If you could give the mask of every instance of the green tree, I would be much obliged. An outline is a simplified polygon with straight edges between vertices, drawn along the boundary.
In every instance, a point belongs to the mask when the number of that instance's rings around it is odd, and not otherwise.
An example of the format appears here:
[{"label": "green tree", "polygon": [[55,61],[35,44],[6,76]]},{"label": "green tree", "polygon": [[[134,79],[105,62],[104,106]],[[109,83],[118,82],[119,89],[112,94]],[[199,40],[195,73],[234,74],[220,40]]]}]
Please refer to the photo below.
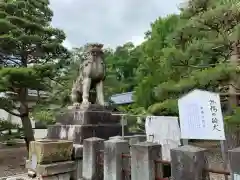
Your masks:
[{"label": "green tree", "polygon": [[238,72],[238,68],[229,64],[228,62],[231,58],[231,54],[233,50],[233,44],[239,41],[240,9],[239,2],[234,1],[192,0],[181,10],[181,23],[171,37],[173,37],[173,46],[164,51],[169,52],[164,55],[172,67],[178,67],[182,69],[182,73],[174,74],[180,79],[173,79],[159,84],[153,91],[158,102],[149,107],[150,113],[159,114],[167,108],[174,110],[177,115],[176,100],[177,98],[195,88],[205,89],[217,92],[228,92],[229,80],[231,79],[234,72]]},{"label": "green tree", "polygon": [[[8,0],[2,0],[0,3],[0,51],[6,58],[1,58],[1,61],[8,66],[0,69],[0,90],[3,92],[9,91],[14,94],[14,98],[1,98],[1,108],[14,115],[20,117],[22,121],[27,149],[29,146],[29,142],[34,140],[34,136],[29,117],[28,96],[28,89],[43,90],[48,90],[50,86],[50,79],[54,79],[55,75],[60,71],[56,70],[60,67],[58,61],[59,58],[64,59],[68,54],[67,50],[61,45],[65,38],[65,35],[63,31],[55,28],[52,28],[50,24],[52,19],[53,13],[49,7],[49,0],[20,0],[16,1]],[[9,67],[9,61],[16,66],[14,67]]]},{"label": "green tree", "polygon": [[142,51],[142,55],[139,59],[138,67],[136,71],[136,81],[137,81],[135,89],[135,95],[136,103],[140,106],[146,108],[152,104],[156,102],[156,98],[154,96],[152,89],[159,84],[167,80],[172,78],[176,78],[175,74],[177,74],[175,68],[170,67],[167,59],[163,56],[164,52],[164,48],[170,47],[170,40],[169,36],[173,33],[179,22],[179,15],[170,15],[165,18],[158,18],[151,26],[151,30],[147,32],[146,41],[139,47]]},{"label": "green tree", "polygon": [[121,46],[119,46],[115,49],[111,49],[105,50],[105,62],[107,66],[107,74],[105,82],[105,89],[106,95],[107,97],[113,94],[131,91],[133,91],[134,88],[136,84],[136,78],[135,80],[136,74],[136,70],[139,65],[139,58],[142,57],[142,52],[140,48],[138,47],[134,47],[133,43],[129,42],[127,43],[126,43]]}]

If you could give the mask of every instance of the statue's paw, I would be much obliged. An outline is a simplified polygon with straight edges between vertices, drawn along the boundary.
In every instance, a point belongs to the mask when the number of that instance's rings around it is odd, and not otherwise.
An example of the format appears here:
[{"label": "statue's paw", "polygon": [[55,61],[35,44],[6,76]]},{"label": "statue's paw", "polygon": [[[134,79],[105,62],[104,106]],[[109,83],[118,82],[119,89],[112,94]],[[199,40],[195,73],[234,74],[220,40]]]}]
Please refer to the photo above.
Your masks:
[{"label": "statue's paw", "polygon": [[80,107],[81,104],[77,102],[72,105],[75,107]]},{"label": "statue's paw", "polygon": [[92,104],[88,101],[83,101],[81,105],[81,107],[85,108],[88,107],[90,106],[88,105]]},{"label": "statue's paw", "polygon": [[109,103],[105,102],[104,102],[99,102],[98,104],[102,106],[106,106],[104,107],[109,106]]},{"label": "statue's paw", "polygon": [[108,105],[109,107],[109,104],[105,102],[104,104],[103,102],[103,106],[107,107]]}]

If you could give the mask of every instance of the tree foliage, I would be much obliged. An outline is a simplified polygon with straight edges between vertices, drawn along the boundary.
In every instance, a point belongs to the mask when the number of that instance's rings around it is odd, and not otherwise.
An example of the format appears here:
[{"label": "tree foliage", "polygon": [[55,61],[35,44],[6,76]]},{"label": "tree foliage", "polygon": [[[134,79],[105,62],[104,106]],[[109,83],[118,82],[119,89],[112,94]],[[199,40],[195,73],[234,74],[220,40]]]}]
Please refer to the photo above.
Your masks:
[{"label": "tree foliage", "polygon": [[[0,70],[0,89],[3,93],[7,91],[13,93],[15,98],[2,97],[1,100],[0,107],[8,112],[20,117],[22,120],[24,130],[27,144],[30,141],[34,139],[29,118],[29,109],[27,101],[28,93],[28,89],[41,90],[48,90],[50,87],[50,81],[53,80],[61,67],[59,59],[65,59],[68,55],[68,51],[61,45],[65,38],[65,35],[63,31],[59,29],[51,27],[50,23],[52,19],[53,13],[49,7],[49,0],[20,0],[16,1],[8,0],[2,0],[0,3],[0,47],[2,68]],[[12,109],[17,109],[18,112],[13,112]],[[20,102],[18,107],[15,102]]]},{"label": "tree foliage", "polygon": [[[178,115],[177,99],[184,94],[195,88],[203,89],[227,94],[229,86],[229,80],[239,75],[239,67],[235,65],[229,64],[233,50],[233,45],[239,45],[240,35],[240,5],[238,0],[190,0],[180,8],[180,14],[175,14],[162,18],[158,18],[155,22],[151,24],[151,29],[145,33],[145,41],[138,46],[130,49],[129,53],[123,56],[117,52],[119,47],[114,50],[108,56],[110,66],[119,68],[120,69],[109,68],[109,71],[115,75],[114,86],[111,86],[112,94],[127,91],[135,91],[135,104],[131,105],[129,112],[138,114],[147,113],[158,115]],[[127,73],[123,73],[122,67],[129,71],[130,77],[122,75]],[[116,79],[116,74],[122,74],[121,79]],[[129,61],[134,57],[134,61]],[[135,66],[131,64],[131,62],[135,63]]]},{"label": "tree foliage", "polygon": [[[240,10],[239,3],[231,1],[220,2],[216,1],[206,0],[205,1],[191,0],[185,8],[183,8],[180,15],[181,19],[180,24],[172,36],[173,38],[173,43],[174,47],[168,59],[172,66],[178,66],[182,67],[182,71],[175,75],[180,79],[176,80],[169,80],[157,85],[154,89],[156,98],[158,102],[155,103],[149,107],[150,112],[156,114],[161,114],[161,110],[164,104],[170,105],[166,101],[173,100],[195,88],[205,89],[217,92],[223,92],[227,90],[221,87],[229,86],[228,85],[229,80],[235,72],[238,73],[239,71],[238,67],[229,65],[228,61],[229,61],[233,50],[232,46],[240,37],[235,36],[239,30],[240,18],[239,20]],[[173,109],[177,110],[176,106],[172,105]]]},{"label": "tree foliage", "polygon": [[[203,89],[223,93],[227,93],[230,85],[230,80],[239,76],[239,67],[229,63],[235,46],[240,44],[240,4],[238,0],[189,0],[181,6],[179,14],[173,14],[166,17],[160,17],[153,22],[149,31],[145,32],[145,39],[142,44],[135,46],[130,42],[118,46],[114,49],[105,49],[105,59],[107,66],[107,75],[105,83],[105,90],[106,100],[113,94],[134,91],[134,97],[135,103],[124,107],[120,107],[120,109],[129,113],[134,114],[173,115],[178,115],[177,99],[184,94],[195,88]],[[74,51],[70,61],[75,63],[70,64],[66,67],[68,73],[63,76],[61,82],[67,86],[62,86],[65,90],[58,87],[56,92],[68,94],[72,84],[72,80],[77,76],[77,67],[75,59],[79,59],[80,64],[83,47],[79,49]],[[237,119],[233,116],[237,115],[238,110],[234,110],[234,115],[226,119]],[[73,55],[77,53],[79,56]]]}]

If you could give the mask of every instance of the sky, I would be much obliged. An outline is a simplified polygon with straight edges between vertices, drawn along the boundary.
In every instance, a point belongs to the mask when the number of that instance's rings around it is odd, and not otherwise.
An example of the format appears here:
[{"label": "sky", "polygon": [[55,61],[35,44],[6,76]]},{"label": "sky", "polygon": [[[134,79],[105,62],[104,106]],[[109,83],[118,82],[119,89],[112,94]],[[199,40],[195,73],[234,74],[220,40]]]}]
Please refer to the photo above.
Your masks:
[{"label": "sky", "polygon": [[136,45],[140,44],[144,39],[144,33],[150,29],[150,23],[155,21],[160,16],[165,16],[174,13],[178,13],[178,5],[185,0],[50,0],[50,6],[54,13],[52,24],[54,27],[61,28],[65,32],[67,37],[64,43],[65,46],[70,49],[73,47],[79,47],[87,43],[103,43],[105,47],[109,47],[113,48],[117,46],[131,41]]}]

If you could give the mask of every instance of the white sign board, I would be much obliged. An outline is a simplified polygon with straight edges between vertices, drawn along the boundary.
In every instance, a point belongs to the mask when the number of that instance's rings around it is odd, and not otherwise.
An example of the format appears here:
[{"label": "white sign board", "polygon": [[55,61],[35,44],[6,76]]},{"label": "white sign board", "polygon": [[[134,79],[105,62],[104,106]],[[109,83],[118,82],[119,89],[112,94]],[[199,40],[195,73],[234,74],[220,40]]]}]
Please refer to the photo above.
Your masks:
[{"label": "white sign board", "polygon": [[238,174],[234,173],[233,176],[233,180],[240,180],[240,174]]},{"label": "white sign board", "polygon": [[178,100],[179,116],[180,120],[181,136],[182,139],[196,139],[217,140],[225,140],[225,136],[223,118],[221,108],[220,98],[219,94],[201,90],[195,89],[197,90],[192,91]]},{"label": "white sign board", "polygon": [[127,124],[127,119],[123,117],[121,119],[121,124],[122,126],[126,126]]},{"label": "white sign board", "polygon": [[163,160],[169,161],[171,160],[170,153],[170,149],[176,148],[180,146],[181,145],[180,140],[180,130],[177,117],[163,116],[150,116],[146,118],[145,125],[145,129],[147,137],[147,141],[158,143],[162,145],[162,156]]}]

